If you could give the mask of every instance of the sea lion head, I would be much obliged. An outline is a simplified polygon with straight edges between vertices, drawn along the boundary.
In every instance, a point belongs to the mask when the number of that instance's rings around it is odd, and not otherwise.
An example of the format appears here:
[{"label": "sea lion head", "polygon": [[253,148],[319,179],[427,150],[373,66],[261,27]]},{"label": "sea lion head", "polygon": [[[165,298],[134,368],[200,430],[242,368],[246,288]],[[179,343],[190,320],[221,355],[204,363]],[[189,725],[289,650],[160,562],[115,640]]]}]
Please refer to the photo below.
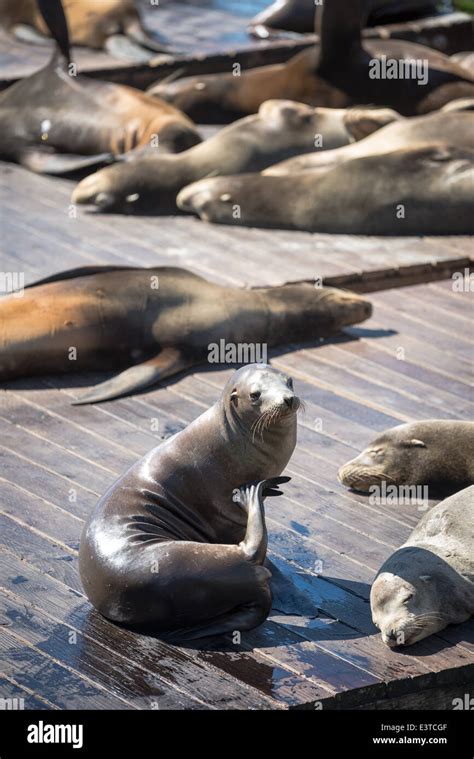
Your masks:
[{"label": "sea lion head", "polygon": [[331,109],[323,108],[316,108],[300,102],[282,99],[270,99],[261,104],[258,111],[258,118],[277,133],[279,133],[284,141],[288,142],[288,135],[292,135],[303,147],[313,150],[315,146],[315,136],[321,133],[324,139],[324,133],[331,119]]},{"label": "sea lion head", "polygon": [[264,288],[256,288],[256,292],[263,292],[268,304],[270,316],[270,333],[294,341],[302,342],[311,341],[338,333],[342,328],[362,322],[372,315],[372,304],[355,293],[332,287],[322,287],[318,280],[315,284],[308,283],[286,284],[280,287]]},{"label": "sea lion head", "polygon": [[232,105],[232,96],[239,84],[236,77],[231,74],[206,75],[185,77],[174,80],[167,79],[154,85],[148,89],[147,94],[164,100],[196,120],[204,119],[205,123],[209,123],[209,119],[222,123],[226,121],[233,115],[237,117],[244,115],[237,105],[234,112]]},{"label": "sea lion head", "polygon": [[338,475],[339,479],[346,487],[362,492],[368,492],[373,486],[378,486],[383,482],[396,485],[424,483],[429,446],[424,440],[414,436],[413,425],[407,424],[398,426],[383,433],[372,441],[368,447],[358,456],[345,464],[339,471]]},{"label": "sea lion head", "polygon": [[460,590],[460,578],[444,559],[428,550],[417,546],[407,546],[399,549],[385,562],[372,585],[370,599],[373,623],[380,629],[383,641],[390,647],[410,645],[443,629],[447,624],[460,622],[468,618],[467,604]]},{"label": "sea lion head", "polygon": [[264,439],[266,431],[285,428],[296,425],[296,415],[301,403],[294,391],[292,378],[287,374],[267,364],[256,363],[247,365],[236,371],[224,388],[222,399],[227,419],[234,425],[252,435],[254,440],[257,436]]}]

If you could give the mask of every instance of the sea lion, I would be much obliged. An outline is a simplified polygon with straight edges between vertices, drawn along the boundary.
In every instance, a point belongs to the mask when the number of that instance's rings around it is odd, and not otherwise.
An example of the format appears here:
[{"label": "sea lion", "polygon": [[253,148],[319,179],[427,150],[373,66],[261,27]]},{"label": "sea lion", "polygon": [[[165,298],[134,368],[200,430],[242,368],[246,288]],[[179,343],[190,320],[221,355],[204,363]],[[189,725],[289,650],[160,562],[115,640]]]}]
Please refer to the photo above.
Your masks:
[{"label": "sea lion", "polygon": [[373,584],[370,597],[373,622],[381,631],[383,641],[390,647],[410,645],[440,631],[450,624],[458,624],[467,620],[474,612],[474,486],[470,486],[443,501],[424,515],[404,545],[392,554],[381,567]]},{"label": "sea lion", "polygon": [[144,156],[117,163],[83,179],[75,189],[72,198],[73,203],[93,203],[104,209],[156,209],[170,206],[175,210],[177,193],[185,186],[206,176],[229,175],[261,170],[273,164],[280,158],[304,154],[314,150],[316,145],[322,149],[331,149],[343,145],[401,117],[390,109],[337,109],[315,108],[290,101],[265,101],[256,114],[237,121],[206,141],[178,155],[154,156],[152,151],[145,151]]},{"label": "sea lion", "polygon": [[474,422],[441,420],[430,420],[399,425],[378,435],[361,454],[344,465],[339,471],[339,479],[346,487],[363,492],[369,492],[371,488],[380,486],[382,482],[392,485],[425,485],[435,493],[449,494],[474,483]]},{"label": "sea lion", "polygon": [[127,625],[146,625],[162,631],[180,631],[180,637],[193,638],[251,629],[265,621],[271,608],[270,571],[262,566],[266,556],[267,542],[263,500],[267,495],[278,495],[277,485],[290,479],[279,477],[290,459],[296,443],[296,415],[299,403],[289,376],[265,364],[253,364],[240,369],[229,380],[218,402],[184,429],[151,451],[114,484],[100,501],[84,528],[80,545],[80,575],[85,592],[96,609],[109,619]]},{"label": "sea lion", "polygon": [[200,142],[201,138],[192,122],[172,106],[148,96],[139,90],[74,74],[75,70],[70,64],[69,40],[66,22],[60,0],[38,0],[44,18],[59,46],[49,64],[31,76],[16,83],[0,94],[0,158],[17,162],[34,171],[55,174],[71,172],[113,160],[113,156],[143,145],[149,145],[153,139],[162,151],[177,152]]},{"label": "sea lion", "polygon": [[462,51],[450,56],[451,59],[455,64],[467,69],[473,76],[474,72],[474,51]]},{"label": "sea lion", "polygon": [[445,142],[454,146],[474,149],[474,115],[468,110],[464,113],[459,113],[466,101],[455,100],[453,109],[449,109],[450,104],[440,111],[420,116],[402,119],[390,123],[356,143],[333,150],[323,151],[315,151],[304,159],[296,157],[270,167],[265,170],[264,174],[281,175],[313,170],[322,167],[329,167],[354,158],[393,152],[393,150],[414,146],[422,142]]},{"label": "sea lion", "polygon": [[397,150],[392,152],[353,159],[337,165],[281,176],[254,174],[206,179],[184,188],[178,195],[177,204],[181,210],[198,214],[204,221],[255,227],[288,229],[325,233],[375,235],[472,234],[472,174],[474,167],[474,151],[467,148],[457,148],[444,143],[429,143]]},{"label": "sea lion", "polygon": [[[275,35],[274,30],[284,30],[302,34],[312,32],[314,28],[314,21],[316,5],[314,0],[275,0],[275,2],[260,13],[250,22],[250,32],[255,36],[262,39],[267,39]],[[436,3],[429,0],[361,0],[362,23],[380,23],[404,14],[414,15],[431,10],[435,7]]]},{"label": "sea lion", "polygon": [[[164,40],[146,30],[143,26],[133,0],[63,0],[64,7],[70,32],[71,44],[106,50],[116,57],[145,61],[158,52],[169,52],[168,46]],[[49,43],[49,30],[38,8],[37,0],[0,0],[0,25],[21,41],[43,45]]]},{"label": "sea lion", "polygon": [[[314,105],[339,108],[363,104],[381,105],[393,108],[404,115],[414,115],[436,110],[452,99],[474,95],[474,80],[467,71],[443,54],[418,44],[392,39],[362,41],[359,0],[326,0],[316,15],[320,44],[302,51],[285,63],[243,71],[239,76],[232,73],[188,77],[166,84],[156,84],[148,91],[165,99],[187,113],[204,121],[212,118],[235,117],[255,112],[265,99],[274,98],[290,99]],[[395,69],[395,77],[384,68],[388,65]]]},{"label": "sea lion", "polygon": [[104,266],[83,268],[61,273],[26,288],[21,297],[13,293],[0,300],[0,381],[42,374],[86,371],[128,366],[126,371],[94,388],[79,399],[78,404],[107,400],[148,387],[183,370],[207,361],[211,346],[224,341],[226,345],[242,346],[244,357],[252,346],[274,346],[296,341],[309,341],[336,333],[344,327],[366,320],[371,315],[371,304],[357,295],[331,288],[316,288],[309,284],[286,285],[279,287],[248,289],[225,287],[211,283],[184,269],[165,267],[146,269]]}]

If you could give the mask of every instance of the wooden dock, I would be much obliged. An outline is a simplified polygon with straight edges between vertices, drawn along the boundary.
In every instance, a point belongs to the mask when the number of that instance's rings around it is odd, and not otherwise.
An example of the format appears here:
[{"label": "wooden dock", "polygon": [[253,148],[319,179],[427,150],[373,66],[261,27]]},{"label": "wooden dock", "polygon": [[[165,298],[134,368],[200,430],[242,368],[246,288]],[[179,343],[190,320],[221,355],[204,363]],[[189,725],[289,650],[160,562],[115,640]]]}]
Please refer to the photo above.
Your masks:
[{"label": "wooden dock", "polygon": [[474,620],[446,630],[405,650],[389,650],[372,624],[368,599],[371,581],[384,559],[405,540],[421,515],[415,506],[378,506],[340,486],[336,471],[379,431],[406,420],[474,418],[472,325],[474,313],[472,293],[453,291],[451,274],[472,265],[472,241],[467,238],[362,238],[210,226],[190,217],[128,217],[75,211],[70,205],[71,181],[34,175],[16,166],[0,165],[0,271],[23,271],[27,283],[61,270],[89,264],[182,265],[216,282],[252,286],[318,278],[371,292],[374,317],[337,338],[310,346],[293,345],[272,354],[272,362],[292,374],[307,410],[300,416],[298,446],[287,470],[293,480],[267,508],[271,559],[298,584],[320,615],[304,627],[298,617],[274,616],[235,645],[228,639],[206,641],[200,646],[175,646],[121,629],[95,614],[83,593],[77,573],[77,551],[82,524],[97,500],[120,473],[153,446],[185,426],[214,402],[233,367],[203,368],[140,395],[92,407],[71,407],[70,401],[105,374],[17,381],[0,390],[0,641],[1,655],[0,698],[24,698],[25,709],[265,709],[452,708],[452,699],[472,690],[474,678]]},{"label": "wooden dock", "polygon": [[[24,699],[25,709],[215,710],[452,708],[452,699],[471,691],[474,680],[474,620],[443,632],[404,650],[388,650],[370,619],[369,587],[383,560],[405,540],[421,515],[415,505],[379,506],[345,489],[337,482],[337,469],[380,431],[401,422],[425,419],[473,419],[473,293],[453,290],[452,274],[473,271],[473,240],[463,237],[388,238],[321,235],[212,226],[186,216],[117,216],[79,210],[69,204],[73,181],[35,175],[6,162],[0,165],[0,272],[24,273],[26,284],[62,270],[94,264],[145,266],[178,265],[222,284],[248,287],[314,280],[367,293],[374,306],[373,318],[338,337],[312,346],[295,344],[271,354],[272,363],[291,373],[306,409],[300,416],[298,446],[287,470],[292,478],[283,497],[267,504],[270,559],[292,579],[314,608],[314,620],[273,614],[259,629],[244,634],[239,645],[226,638],[181,647],[119,628],[95,614],[84,595],[76,568],[81,527],[100,495],[136,459],[193,420],[216,400],[233,367],[204,367],[142,394],[96,406],[72,407],[71,401],[107,374],[15,381],[0,390],[0,699]],[[190,74],[225,69],[237,59],[244,67],[283,61],[316,39],[311,35],[261,43],[249,37],[245,26],[267,0],[192,2],[162,0],[158,9],[145,2],[147,25],[170,37],[178,53],[171,61],[158,58],[150,65],[126,64],[98,51],[75,50],[81,72],[143,87],[181,67]],[[468,48],[472,26],[466,14],[451,15],[366,30],[366,34],[414,39],[451,53]],[[0,88],[34,71],[48,59],[49,49],[31,48],[0,34]]]},{"label": "wooden dock", "polygon": [[[148,28],[169,40],[174,54],[170,57],[158,54],[148,64],[138,64],[116,59],[103,51],[74,47],[73,56],[79,71],[88,75],[145,88],[178,70],[187,75],[227,71],[237,62],[244,68],[284,62],[301,50],[318,42],[315,35],[283,34],[278,38],[261,41],[253,38],[247,30],[251,19],[268,4],[267,0],[201,0],[161,0],[159,5],[153,5],[147,0],[141,0],[141,15]],[[465,13],[453,12],[411,21],[405,21],[367,28],[363,34],[369,38],[382,38],[393,37],[431,46],[449,55],[472,48],[472,18]],[[0,29],[0,89],[34,72],[49,61],[52,47],[33,46],[17,41]]]}]

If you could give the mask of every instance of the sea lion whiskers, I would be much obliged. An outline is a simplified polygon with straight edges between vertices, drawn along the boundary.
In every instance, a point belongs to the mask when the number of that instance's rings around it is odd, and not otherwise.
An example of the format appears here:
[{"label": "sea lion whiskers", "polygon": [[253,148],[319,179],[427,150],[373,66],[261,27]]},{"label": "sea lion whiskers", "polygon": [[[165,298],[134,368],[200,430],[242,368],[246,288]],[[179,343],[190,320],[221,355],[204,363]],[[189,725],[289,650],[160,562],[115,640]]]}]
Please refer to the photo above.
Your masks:
[{"label": "sea lion whiskers", "polygon": [[299,398],[293,397],[291,407],[285,406],[281,403],[276,403],[262,413],[253,423],[251,427],[252,437],[252,443],[254,443],[257,434],[260,434],[261,439],[263,440],[264,432],[280,420],[285,417],[289,416],[299,410],[302,404]]}]

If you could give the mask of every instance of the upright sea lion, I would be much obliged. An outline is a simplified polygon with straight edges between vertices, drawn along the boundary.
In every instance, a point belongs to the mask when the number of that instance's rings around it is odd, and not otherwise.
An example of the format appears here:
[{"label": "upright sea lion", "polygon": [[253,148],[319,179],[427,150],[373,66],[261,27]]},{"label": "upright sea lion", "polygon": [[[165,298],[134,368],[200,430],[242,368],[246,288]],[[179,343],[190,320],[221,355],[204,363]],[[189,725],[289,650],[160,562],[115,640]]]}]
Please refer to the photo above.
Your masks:
[{"label": "upright sea lion", "polygon": [[440,631],[450,624],[457,624],[466,621],[474,612],[474,486],[470,486],[443,501],[424,515],[404,545],[392,554],[379,570],[371,590],[371,605],[373,621],[381,631],[383,641],[390,647],[410,645]]},{"label": "upright sea lion", "polygon": [[403,424],[388,430],[377,436],[361,454],[344,465],[339,471],[339,479],[346,487],[368,493],[373,486],[380,486],[382,482],[392,485],[426,485],[435,493],[452,493],[474,483],[474,422],[441,420],[430,420]]},{"label": "upright sea lion", "polygon": [[218,113],[220,119],[224,113],[234,116],[256,112],[264,99],[273,98],[291,99],[313,105],[339,108],[357,104],[381,105],[392,108],[407,116],[436,110],[452,99],[472,96],[474,92],[474,80],[467,71],[444,55],[429,48],[409,42],[391,39],[361,41],[360,0],[326,0],[316,16],[321,45],[303,50],[286,63],[244,71],[238,76],[231,73],[189,77],[171,83],[153,86],[149,92],[164,98],[186,112],[204,120]]},{"label": "upright sea lion", "polygon": [[244,174],[239,176],[204,179],[183,189],[178,196],[177,203],[182,210],[197,213],[204,221],[254,227],[290,229],[323,233],[371,235],[472,234],[472,175],[474,168],[474,150],[453,147],[444,143],[428,143],[377,155],[356,158],[336,165],[287,175]]},{"label": "upright sea lion", "polygon": [[[252,35],[264,39],[274,35],[273,30],[284,30],[303,34],[314,31],[314,21],[316,5],[315,0],[277,0],[261,12],[251,21],[250,28]],[[379,23],[407,13],[411,15],[431,10],[435,7],[436,3],[429,0],[361,0],[362,23]]]},{"label": "upright sea lion", "polygon": [[206,141],[178,155],[153,156],[153,151],[145,151],[144,157],[117,163],[85,178],[76,188],[72,197],[73,203],[93,203],[103,208],[126,209],[176,207],[176,194],[186,185],[210,175],[228,175],[260,170],[275,163],[279,158],[305,154],[315,150],[316,145],[324,149],[348,144],[356,135],[357,139],[401,117],[390,109],[340,109],[312,108],[306,105],[283,100],[265,102],[256,114],[237,121]]},{"label": "upright sea lion", "polygon": [[[70,32],[71,44],[106,50],[116,57],[133,58],[140,61],[148,59],[153,53],[169,51],[165,41],[144,29],[134,0],[63,0],[64,7]],[[0,0],[0,24],[20,40],[36,44],[44,44],[49,42],[49,30],[38,8],[37,0]]]},{"label": "upright sea lion", "polygon": [[59,274],[25,289],[22,297],[12,294],[0,300],[0,382],[33,375],[107,369],[119,366],[130,368],[81,397],[78,403],[90,403],[106,400],[139,390],[208,360],[210,346],[222,342],[246,349],[256,345],[274,346],[297,341],[309,341],[336,333],[344,327],[366,320],[371,315],[371,304],[354,294],[330,288],[316,288],[308,284],[287,285],[279,287],[248,289],[224,287],[211,283],[184,269],[165,267],[138,269],[123,267],[87,267]]},{"label": "upright sea lion", "polygon": [[299,404],[289,376],[267,365],[255,364],[238,370],[228,382],[218,402],[183,430],[150,452],[114,484],[99,502],[83,531],[80,547],[80,573],[85,592],[96,609],[109,619],[126,624],[150,625],[156,630],[181,632],[181,637],[193,638],[251,629],[265,621],[271,607],[270,572],[263,566],[267,545],[263,498],[281,493],[275,487],[289,479],[279,477],[290,459],[296,443],[296,414]]},{"label": "upright sea lion", "polygon": [[462,107],[460,103],[465,101],[455,100],[452,112],[448,105],[441,111],[420,116],[397,120],[357,142],[334,150],[316,151],[303,158],[295,157],[266,169],[264,174],[281,175],[313,170],[322,167],[328,167],[355,158],[388,153],[398,149],[413,147],[422,142],[445,142],[456,147],[474,149],[474,116],[470,111],[459,112]]},{"label": "upright sea lion", "polygon": [[110,161],[112,156],[155,141],[162,151],[179,152],[202,140],[192,122],[172,106],[149,96],[133,88],[74,75],[74,68],[70,66],[69,41],[67,27],[60,0],[38,0],[42,12],[59,48],[47,66],[26,79],[19,81],[0,94],[0,158],[16,161],[35,171],[56,174],[72,171]]}]

